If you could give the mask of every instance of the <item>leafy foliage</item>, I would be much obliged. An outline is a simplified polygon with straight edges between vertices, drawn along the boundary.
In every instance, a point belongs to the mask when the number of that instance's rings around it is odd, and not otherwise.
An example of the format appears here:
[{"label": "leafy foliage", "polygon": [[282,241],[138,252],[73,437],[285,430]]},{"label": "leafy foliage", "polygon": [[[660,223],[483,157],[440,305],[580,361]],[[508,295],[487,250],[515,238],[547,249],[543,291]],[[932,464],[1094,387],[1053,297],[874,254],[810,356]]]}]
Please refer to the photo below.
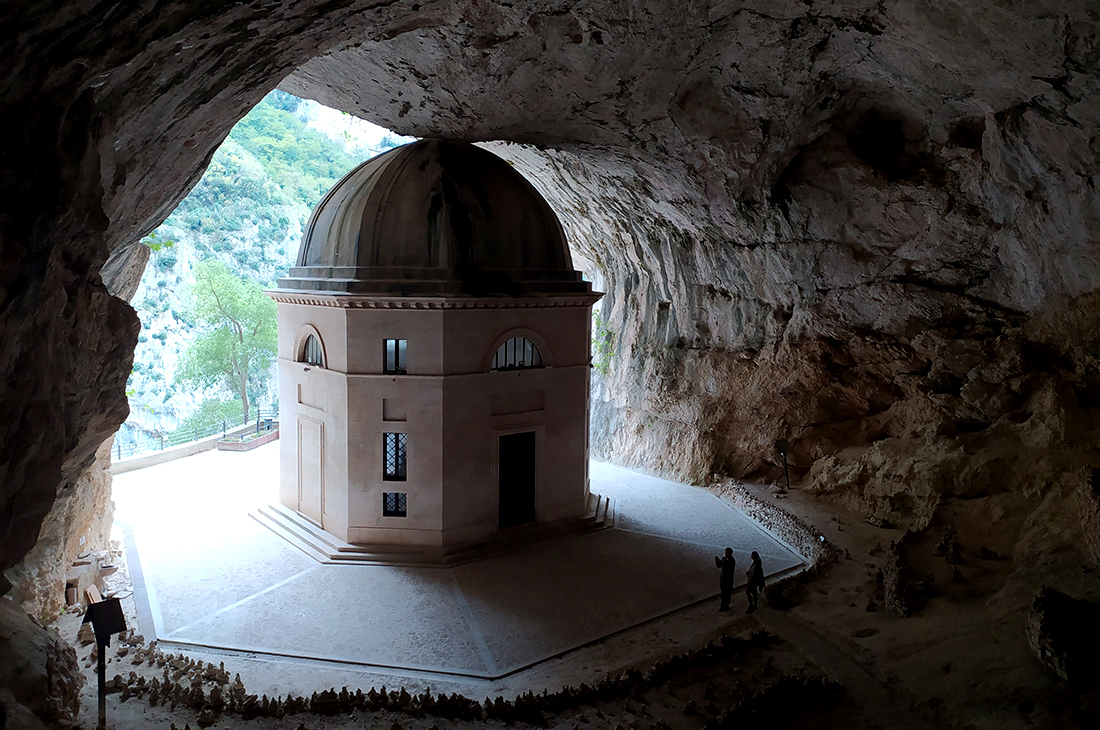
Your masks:
[{"label": "leafy foliage", "polygon": [[278,215],[276,208],[290,203],[277,184],[270,179],[261,163],[233,139],[228,139],[219,149],[199,183],[177,208],[168,222],[202,233],[213,234],[224,231],[239,231],[246,220],[258,224],[262,222],[274,223]]},{"label": "leafy foliage", "polygon": [[154,253],[159,252],[165,249],[169,249],[175,245],[174,240],[164,239],[160,238],[158,231],[154,230],[140,242],[149,248]]},{"label": "leafy foliage", "polygon": [[300,98],[286,92],[275,90],[269,94],[266,98],[275,108],[292,114],[297,111],[302,102]]},{"label": "leafy foliage", "polygon": [[239,399],[245,420],[249,418],[250,396],[263,388],[270,374],[277,343],[275,303],[265,295],[258,283],[238,278],[220,261],[208,260],[195,265],[195,283],[192,289],[193,303],[190,314],[199,326],[199,334],[183,354],[176,376],[177,383],[209,388],[220,386]]},{"label": "leafy foliage", "polygon": [[[324,134],[305,125],[292,113],[302,101],[284,92],[272,92],[237,124],[214,156],[201,180],[163,225],[200,234],[208,247],[206,256],[222,254],[224,259],[235,260],[236,269],[259,276],[260,271],[274,265],[281,268],[291,227],[303,224],[324,193],[361,161]],[[175,259],[156,263],[163,271],[171,268]],[[156,251],[156,231],[145,242]],[[251,245],[242,246],[241,241],[251,241]]]},{"label": "leafy foliage", "polygon": [[[245,357],[246,375],[227,359],[232,337],[217,332],[220,326],[199,316],[199,284],[191,285],[206,260],[222,261],[237,276],[267,284],[286,274],[298,245],[298,234],[323,194],[362,160],[358,155],[374,154],[381,149],[356,148],[354,155],[345,151],[345,145],[303,123],[308,108],[300,98],[275,90],[239,122],[215,154],[203,178],[157,231],[142,240],[154,253],[134,304],[144,323],[128,393],[137,430],[148,432],[161,428],[161,417],[172,423],[196,409],[195,387],[221,389],[221,399],[199,409],[237,408],[237,419],[262,392],[264,399],[275,395],[264,387],[268,381],[275,347],[272,335],[265,357]],[[270,309],[271,332],[274,328],[274,304],[264,296],[259,304]],[[380,143],[382,150],[404,142],[390,135]],[[150,404],[156,407],[156,418],[149,418]]]},{"label": "leafy foliage", "polygon": [[258,161],[287,198],[307,211],[311,211],[323,195],[339,179],[358,164],[359,160],[346,153],[339,145],[320,132],[308,127],[295,117],[279,108],[270,94],[235,126],[228,139],[238,144]]},{"label": "leafy foliage", "polygon": [[176,253],[167,249],[157,251],[153,257],[155,265],[158,271],[164,273],[173,268],[176,264],[178,260]]},{"label": "leafy foliage", "polygon": [[592,318],[592,360],[593,368],[598,372],[605,375],[609,372],[611,358],[614,353],[612,344],[613,338],[613,332],[603,319],[599,310],[594,308]]},{"label": "leafy foliage", "polygon": [[387,134],[379,141],[378,146],[379,150],[384,151],[400,146],[402,143],[395,138],[392,134]]},{"label": "leafy foliage", "polygon": [[220,427],[226,422],[231,427],[238,422],[242,412],[242,402],[238,399],[232,398],[230,399],[208,399],[203,401],[198,410],[180,422],[173,434],[208,433]]}]

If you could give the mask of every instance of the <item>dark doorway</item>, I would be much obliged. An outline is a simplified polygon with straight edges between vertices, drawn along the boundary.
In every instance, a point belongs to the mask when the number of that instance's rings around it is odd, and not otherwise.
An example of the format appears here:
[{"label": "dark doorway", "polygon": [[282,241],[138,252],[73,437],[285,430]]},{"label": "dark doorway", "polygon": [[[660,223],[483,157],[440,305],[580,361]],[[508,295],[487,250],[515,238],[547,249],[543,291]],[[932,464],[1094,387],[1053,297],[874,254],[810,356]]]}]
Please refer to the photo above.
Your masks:
[{"label": "dark doorway", "polygon": [[499,527],[504,528],[535,521],[535,488],[536,476],[535,453],[535,432],[525,432],[499,436],[499,467],[498,474],[499,496]]}]

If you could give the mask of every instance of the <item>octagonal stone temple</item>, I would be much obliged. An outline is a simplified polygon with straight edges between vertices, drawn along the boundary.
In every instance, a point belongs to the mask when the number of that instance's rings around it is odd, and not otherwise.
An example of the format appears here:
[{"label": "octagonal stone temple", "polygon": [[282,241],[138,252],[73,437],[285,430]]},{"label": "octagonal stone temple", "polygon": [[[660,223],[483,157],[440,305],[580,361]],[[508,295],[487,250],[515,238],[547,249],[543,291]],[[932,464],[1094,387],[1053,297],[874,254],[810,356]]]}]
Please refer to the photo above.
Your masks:
[{"label": "octagonal stone temple", "polygon": [[588,440],[591,307],[600,297],[574,268],[563,230],[550,206],[527,180],[496,155],[467,143],[427,138],[389,151],[360,165],[332,188],[317,206],[306,228],[295,266],[272,293],[278,307],[281,421],[287,435],[282,439],[280,501],[338,538],[352,544],[450,547],[478,542],[504,528],[533,523],[564,523],[585,516],[588,503]]}]

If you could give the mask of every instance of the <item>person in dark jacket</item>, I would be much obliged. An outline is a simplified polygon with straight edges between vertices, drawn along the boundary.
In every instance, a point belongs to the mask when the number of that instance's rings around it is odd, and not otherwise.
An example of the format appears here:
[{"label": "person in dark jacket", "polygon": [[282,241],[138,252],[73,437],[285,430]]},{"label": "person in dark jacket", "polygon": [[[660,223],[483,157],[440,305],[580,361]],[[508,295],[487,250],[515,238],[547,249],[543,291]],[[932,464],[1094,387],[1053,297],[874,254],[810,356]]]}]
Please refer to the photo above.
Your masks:
[{"label": "person in dark jacket", "polygon": [[756,611],[758,607],[758,591],[762,591],[765,587],[764,574],[759,554],[755,550],[751,554],[751,562],[749,570],[747,572],[747,580],[746,591],[749,606],[746,613],[750,614]]},{"label": "person in dark jacket", "polygon": [[716,567],[720,569],[720,582],[721,604],[719,611],[728,611],[730,608],[735,571],[735,561],[732,548],[726,547],[724,557],[719,558],[717,555],[714,559]]}]

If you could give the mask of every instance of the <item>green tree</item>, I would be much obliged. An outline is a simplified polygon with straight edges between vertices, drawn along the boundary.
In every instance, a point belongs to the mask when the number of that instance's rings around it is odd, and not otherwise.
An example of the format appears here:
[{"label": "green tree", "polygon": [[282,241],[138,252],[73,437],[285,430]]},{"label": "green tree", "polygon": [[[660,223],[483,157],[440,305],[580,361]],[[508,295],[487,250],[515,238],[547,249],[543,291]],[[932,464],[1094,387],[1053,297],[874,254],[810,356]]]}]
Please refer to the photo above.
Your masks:
[{"label": "green tree", "polygon": [[194,270],[195,282],[192,288],[192,306],[190,314],[199,326],[200,334],[183,354],[176,378],[177,383],[203,387],[223,386],[240,401],[245,421],[249,420],[250,396],[262,388],[270,376],[271,364],[277,349],[276,306],[257,283],[238,278],[219,260],[207,260],[196,265]]},{"label": "green tree", "polygon": [[592,313],[592,323],[591,336],[592,364],[594,369],[604,375],[609,374],[611,361],[614,351],[612,343],[614,334],[609,325],[604,321],[600,310],[593,308]]},{"label": "green tree", "polygon": [[208,399],[203,401],[198,410],[183,420],[175,430],[172,435],[196,433],[201,437],[217,431],[225,422],[229,422],[231,428],[236,425],[235,418],[241,411],[241,402],[237,399]]},{"label": "green tree", "polygon": [[175,244],[174,240],[161,239],[158,233],[158,231],[154,230],[140,242],[148,247],[155,253],[163,250],[172,248]]},{"label": "green tree", "polygon": [[264,101],[269,101],[272,105],[281,110],[292,114],[297,111],[302,101],[301,99],[286,92],[275,90],[266,97]]},{"label": "green tree", "polygon": [[388,150],[397,147],[401,144],[391,133],[387,133],[379,142],[377,147],[380,152]]}]

